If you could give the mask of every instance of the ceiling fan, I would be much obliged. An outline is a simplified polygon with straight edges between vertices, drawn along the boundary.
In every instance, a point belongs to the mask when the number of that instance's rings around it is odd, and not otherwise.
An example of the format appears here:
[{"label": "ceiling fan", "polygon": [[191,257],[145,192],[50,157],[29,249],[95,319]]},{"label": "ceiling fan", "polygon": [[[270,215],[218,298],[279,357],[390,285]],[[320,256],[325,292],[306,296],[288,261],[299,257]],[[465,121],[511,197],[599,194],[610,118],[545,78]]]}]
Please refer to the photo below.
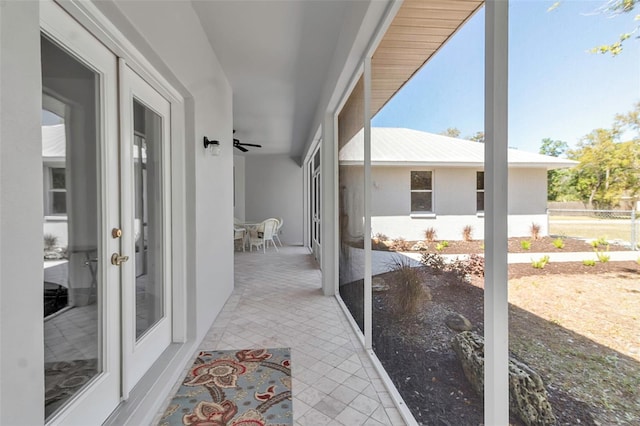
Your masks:
[{"label": "ceiling fan", "polygon": [[[244,147],[246,146],[261,148],[263,146],[262,145],[246,143],[241,143],[238,139],[234,138],[233,141],[233,146],[238,149],[242,152],[248,152],[248,149]],[[234,135],[235,133],[235,128],[233,131]]]}]

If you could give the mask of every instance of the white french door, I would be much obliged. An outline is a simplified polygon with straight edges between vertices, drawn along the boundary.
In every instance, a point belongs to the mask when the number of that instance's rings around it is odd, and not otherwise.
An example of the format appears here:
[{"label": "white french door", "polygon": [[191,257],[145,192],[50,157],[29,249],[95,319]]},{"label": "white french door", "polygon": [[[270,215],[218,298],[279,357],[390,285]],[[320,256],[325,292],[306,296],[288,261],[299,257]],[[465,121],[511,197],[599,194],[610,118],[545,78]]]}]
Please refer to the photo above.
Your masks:
[{"label": "white french door", "polygon": [[48,424],[73,425],[101,424],[127,395],[171,342],[172,316],[170,299],[171,269],[170,122],[170,103],[143,79],[52,1],[41,1],[41,45],[43,100],[43,160],[44,236],[49,242],[51,256],[57,256],[56,260],[44,261],[45,420]]},{"label": "white french door", "polygon": [[321,155],[320,151],[322,142],[321,140],[316,149],[310,162],[310,174],[311,186],[310,191],[311,203],[311,245],[314,256],[320,263],[321,247],[321,159]]},{"label": "white french door", "polygon": [[123,234],[122,242],[132,260],[123,266],[123,333],[122,337],[123,355],[123,390],[125,398],[128,393],[171,342],[171,305],[169,296],[171,287],[170,230],[171,210],[169,171],[170,103],[151,86],[121,60],[120,66],[121,84],[121,123],[122,127],[121,148],[121,215],[124,228],[130,231]]},{"label": "white french door", "polygon": [[312,197],[313,197],[312,206],[312,248],[315,258],[319,261],[320,259],[321,239],[320,235],[321,231],[321,226],[320,209],[321,191],[320,168],[313,172]]},{"label": "white french door", "polygon": [[[117,106],[117,57],[52,2],[40,2],[41,22],[41,59],[43,98],[42,127],[42,156],[44,176],[44,234],[54,258],[44,257],[44,300],[45,308],[44,333],[45,421],[50,424],[71,425],[100,424],[121,401],[120,268],[111,264],[111,256],[121,253],[121,241],[110,232],[120,227],[120,208]],[[56,305],[51,307],[49,296],[53,291]]]}]

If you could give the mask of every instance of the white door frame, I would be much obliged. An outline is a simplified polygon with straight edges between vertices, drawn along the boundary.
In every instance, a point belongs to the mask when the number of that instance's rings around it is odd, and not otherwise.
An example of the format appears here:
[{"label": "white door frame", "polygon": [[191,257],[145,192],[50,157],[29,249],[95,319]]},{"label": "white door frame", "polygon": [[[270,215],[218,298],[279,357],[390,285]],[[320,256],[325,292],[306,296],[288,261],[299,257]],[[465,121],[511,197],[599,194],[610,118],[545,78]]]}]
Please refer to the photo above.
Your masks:
[{"label": "white door frame", "polygon": [[107,141],[117,140],[117,59],[115,55],[83,29],[79,24],[52,2],[46,1],[40,4],[41,31],[81,62],[100,76],[98,89],[100,104],[99,126],[96,132],[99,136],[98,151],[98,177],[100,184],[98,222],[100,227],[98,246],[98,253],[100,265],[98,269],[99,282],[102,284],[98,298],[102,303],[97,307],[99,320],[98,345],[102,372],[92,379],[87,387],[73,396],[64,409],[50,418],[48,424],[72,425],[86,423],[88,419],[104,419],[113,411],[120,401],[121,366],[120,361],[120,290],[119,269],[111,265],[108,259],[111,253],[120,252],[120,241],[109,236],[106,231],[119,226],[119,213],[117,200],[118,188],[117,166],[118,162],[118,145]]},{"label": "white door frame", "polygon": [[312,171],[312,225],[312,235],[311,246],[315,257],[320,263],[321,249],[320,237],[322,224],[321,209],[321,167],[318,167],[316,170]]},{"label": "white door frame", "polygon": [[[171,125],[170,103],[148,83],[120,59],[119,63],[120,89],[120,129],[121,213],[123,232],[122,241],[124,254],[128,254],[130,261],[124,264],[122,270],[122,300],[123,398],[127,398],[130,391],[172,341],[172,311],[171,296],[172,292],[171,249],[171,206],[170,157]],[[134,177],[134,168],[133,137],[134,133],[133,112],[133,102],[134,98],[162,118],[161,161],[162,212],[162,247],[161,251],[162,265],[163,317],[138,339],[136,335],[136,290],[134,220],[135,203],[133,187]]]},{"label": "white door frame", "polygon": [[[118,141],[117,123],[122,114],[117,111],[118,69],[117,58],[126,59],[127,65],[143,78],[170,103],[170,132],[172,143],[165,156],[172,158],[169,167],[170,180],[166,184],[173,196],[167,206],[174,221],[167,233],[173,243],[164,247],[167,256],[171,258],[169,278],[174,284],[166,298],[171,305],[172,318],[171,325],[172,344],[153,365],[165,374],[159,375],[150,373],[138,381],[135,390],[130,396],[135,399],[134,409],[136,418],[151,418],[162,402],[150,396],[149,391],[152,387],[159,392],[168,391],[181,374],[182,365],[189,360],[195,347],[195,342],[189,331],[187,290],[190,286],[187,276],[189,263],[187,256],[187,180],[186,155],[189,150],[184,147],[185,129],[185,101],[181,93],[170,84],[98,9],[95,5],[89,2],[68,2],[56,3],[52,0],[40,0],[41,27],[43,32],[65,45],[73,43],[96,43],[102,47],[106,46],[113,52],[115,71],[107,84],[103,81],[102,90],[110,90],[108,119],[101,122],[115,123],[115,128],[101,129],[103,140]],[[118,403],[129,396],[124,387],[122,363],[122,342],[119,338],[106,345],[108,352],[104,361],[110,373],[108,378],[101,376],[95,381],[100,383],[114,378],[117,382],[117,395],[110,407],[102,410],[106,398],[95,405],[85,391],[73,398],[65,409],[50,419],[50,424],[84,424],[91,414],[102,420],[116,418],[121,415]],[[109,164],[118,164],[118,143],[112,143],[104,148],[103,158],[109,157]],[[109,313],[104,319],[110,330],[117,329],[120,334],[121,312]],[[120,226],[117,206],[114,211],[104,212],[103,224],[109,219],[107,230]],[[120,253],[120,240],[106,238],[101,249],[104,253]],[[121,301],[120,286],[114,284],[117,294],[109,294],[108,304],[120,306]],[[78,58],[91,58],[91,48],[76,52]],[[114,271],[103,267],[111,280],[119,275],[119,268],[113,267]],[[111,194],[116,194],[120,191],[116,186],[107,191]]]}]

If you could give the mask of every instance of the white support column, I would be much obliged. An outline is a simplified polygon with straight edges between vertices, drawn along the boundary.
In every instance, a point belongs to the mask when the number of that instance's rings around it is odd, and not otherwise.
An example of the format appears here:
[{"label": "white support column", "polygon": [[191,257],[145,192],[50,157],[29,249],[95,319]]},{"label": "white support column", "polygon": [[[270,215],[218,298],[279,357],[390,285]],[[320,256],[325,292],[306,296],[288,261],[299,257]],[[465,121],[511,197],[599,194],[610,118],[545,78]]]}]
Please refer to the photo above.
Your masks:
[{"label": "white support column", "polygon": [[371,57],[367,56],[364,61],[364,201],[364,299],[364,327],[365,349],[372,349],[372,271],[371,248],[371,199],[372,193],[371,188],[372,184],[371,180],[371,119],[370,115],[371,105]]},{"label": "white support column", "polygon": [[509,425],[508,354],[507,225],[508,212],[507,195],[508,183],[507,142],[508,86],[508,14],[509,4],[507,0],[487,0],[485,14],[485,195],[485,283],[484,306],[485,333],[484,420],[487,425]]},{"label": "white support column", "polygon": [[322,127],[322,143],[320,149],[321,163],[321,216],[322,220],[321,233],[322,284],[323,294],[327,296],[337,295],[338,289],[338,235],[337,186],[337,134],[334,114],[329,113],[325,115]]}]

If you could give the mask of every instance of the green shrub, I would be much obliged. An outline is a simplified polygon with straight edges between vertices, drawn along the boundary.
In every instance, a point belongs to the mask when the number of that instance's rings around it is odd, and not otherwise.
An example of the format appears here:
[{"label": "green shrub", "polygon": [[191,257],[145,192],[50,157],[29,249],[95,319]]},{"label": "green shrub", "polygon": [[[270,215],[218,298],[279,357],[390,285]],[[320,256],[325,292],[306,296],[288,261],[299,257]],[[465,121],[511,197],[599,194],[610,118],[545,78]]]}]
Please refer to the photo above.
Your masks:
[{"label": "green shrub", "polygon": [[423,285],[423,280],[419,268],[415,268],[411,266],[411,260],[403,256],[399,257],[393,259],[390,270],[394,272],[391,291],[391,304],[392,311],[398,318],[406,318],[414,315],[422,305],[424,301],[429,298],[429,294],[425,289]]},{"label": "green shrub", "polygon": [[596,255],[598,259],[601,263],[605,263],[609,261],[610,259],[610,255],[606,254],[604,253],[606,252],[596,250]]},{"label": "green shrub", "polygon": [[596,262],[595,260],[591,259],[586,259],[582,261],[583,265],[591,267],[595,266]]},{"label": "green shrub", "polygon": [[604,246],[608,247],[609,246],[609,242],[604,237],[600,237],[596,240],[591,241],[591,246],[595,249],[600,248],[598,247]]},{"label": "green shrub", "polygon": [[526,240],[522,240],[520,244],[522,249],[527,250],[529,250],[531,247],[531,241]]},{"label": "green shrub", "polygon": [[563,249],[565,245],[562,238],[556,238],[552,243],[554,246],[555,247],[559,249]]},{"label": "green shrub", "polygon": [[537,269],[543,269],[549,262],[549,257],[550,256],[546,255],[544,256],[538,260],[532,260],[532,266]]},{"label": "green shrub", "polygon": [[439,243],[435,247],[437,251],[441,251],[448,247],[449,245],[448,241],[443,241]]},{"label": "green shrub", "polygon": [[436,231],[433,227],[428,227],[424,232],[425,240],[429,242],[433,242],[437,236],[437,232]]}]

